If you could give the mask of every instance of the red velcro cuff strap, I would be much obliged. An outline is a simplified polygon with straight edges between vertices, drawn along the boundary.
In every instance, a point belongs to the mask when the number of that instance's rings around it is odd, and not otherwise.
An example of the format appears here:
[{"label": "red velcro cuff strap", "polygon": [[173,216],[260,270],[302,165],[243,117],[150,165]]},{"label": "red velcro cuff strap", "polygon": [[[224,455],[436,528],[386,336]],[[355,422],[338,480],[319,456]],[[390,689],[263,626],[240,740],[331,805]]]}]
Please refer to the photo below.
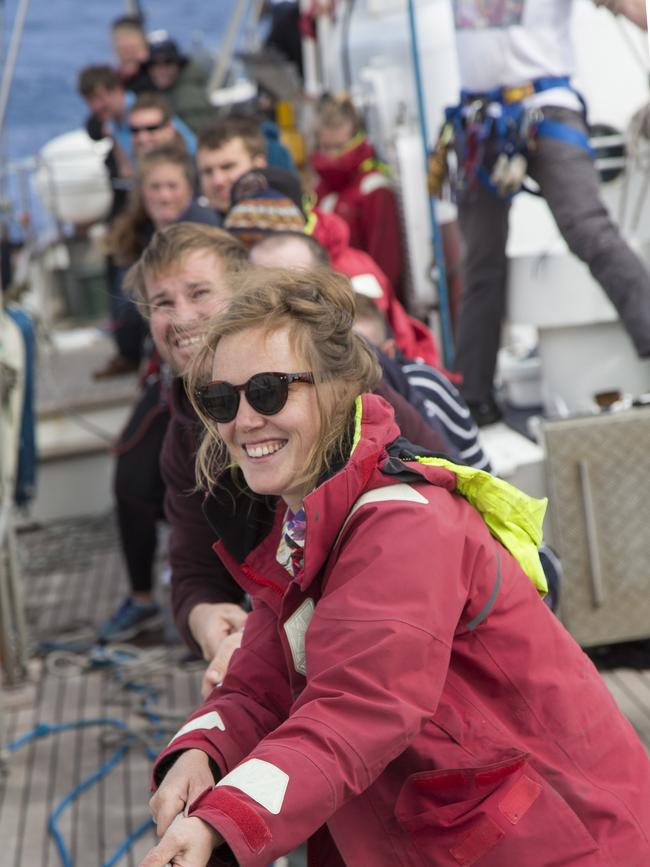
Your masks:
[{"label": "red velcro cuff strap", "polygon": [[231,818],[241,831],[248,845],[255,854],[259,853],[267,843],[271,842],[271,833],[269,827],[259,814],[249,805],[245,801],[218,788],[206,790],[193,802],[188,814],[190,816],[194,815],[199,807],[206,812],[217,810]]}]

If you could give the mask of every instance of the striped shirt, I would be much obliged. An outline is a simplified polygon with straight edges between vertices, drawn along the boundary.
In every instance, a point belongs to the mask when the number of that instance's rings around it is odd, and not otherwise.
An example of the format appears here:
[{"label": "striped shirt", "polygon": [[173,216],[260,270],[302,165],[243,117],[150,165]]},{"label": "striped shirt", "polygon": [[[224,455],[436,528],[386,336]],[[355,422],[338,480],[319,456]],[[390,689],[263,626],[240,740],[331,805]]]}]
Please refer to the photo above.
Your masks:
[{"label": "striped shirt", "polygon": [[456,448],[462,460],[468,465],[482,470],[491,471],[490,462],[483,450],[479,440],[479,431],[462,396],[450,381],[440,372],[428,365],[420,362],[408,361],[402,363],[402,369],[411,385],[423,396],[427,413],[441,423],[448,438]]}]

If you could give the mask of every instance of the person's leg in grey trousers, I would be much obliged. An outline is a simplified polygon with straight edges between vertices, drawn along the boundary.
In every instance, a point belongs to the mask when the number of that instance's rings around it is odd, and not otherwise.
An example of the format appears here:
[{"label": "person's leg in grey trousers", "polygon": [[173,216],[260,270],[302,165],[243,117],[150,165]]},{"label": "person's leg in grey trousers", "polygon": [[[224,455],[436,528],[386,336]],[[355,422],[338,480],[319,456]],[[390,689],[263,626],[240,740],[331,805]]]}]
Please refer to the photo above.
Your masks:
[{"label": "person's leg in grey trousers", "polygon": [[[561,232],[572,252],[586,264],[617,310],[621,320],[632,340],[638,354],[643,357],[650,355],[650,272],[624,240],[600,198],[600,181],[593,159],[585,150],[565,142],[549,138],[539,138],[536,152],[529,160],[529,175],[538,183]],[[584,124],[580,113],[562,108],[544,108],[544,115],[550,119],[562,121],[584,131]]]},{"label": "person's leg in grey trousers", "polygon": [[476,189],[462,195],[458,208],[459,225],[463,241],[463,269],[464,287],[453,367],[463,375],[462,394],[471,407],[491,402],[493,393],[493,383],[502,324],[505,312],[505,295],[507,271],[506,246],[508,231],[509,202],[493,195],[479,183]]}]

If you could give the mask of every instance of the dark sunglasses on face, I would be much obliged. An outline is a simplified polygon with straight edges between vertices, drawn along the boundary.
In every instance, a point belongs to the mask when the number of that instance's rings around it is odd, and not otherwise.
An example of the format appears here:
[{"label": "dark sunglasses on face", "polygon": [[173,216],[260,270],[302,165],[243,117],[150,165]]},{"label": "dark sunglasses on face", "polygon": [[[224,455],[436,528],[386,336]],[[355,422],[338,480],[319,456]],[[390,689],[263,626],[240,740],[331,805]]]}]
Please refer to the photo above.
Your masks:
[{"label": "dark sunglasses on face", "polygon": [[244,392],[248,403],[255,411],[263,415],[273,415],[279,412],[287,402],[290,384],[294,382],[314,383],[313,374],[307,372],[290,374],[274,372],[264,372],[253,375],[245,384],[236,385],[223,381],[215,381],[196,389],[195,394],[196,401],[204,414],[220,424],[234,421],[238,411],[240,400],[240,392]]},{"label": "dark sunglasses on face", "polygon": [[166,121],[161,121],[160,123],[147,125],[137,126],[129,125],[129,130],[132,135],[136,135],[143,132],[147,132],[151,133],[161,129],[166,123]]}]

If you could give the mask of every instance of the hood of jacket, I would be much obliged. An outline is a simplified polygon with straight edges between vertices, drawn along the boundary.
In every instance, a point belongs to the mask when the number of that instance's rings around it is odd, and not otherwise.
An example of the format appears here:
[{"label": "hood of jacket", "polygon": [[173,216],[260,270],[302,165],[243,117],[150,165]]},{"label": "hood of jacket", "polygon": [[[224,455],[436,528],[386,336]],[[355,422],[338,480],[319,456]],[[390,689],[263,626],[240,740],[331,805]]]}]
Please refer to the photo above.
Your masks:
[{"label": "hood of jacket", "polygon": [[[350,453],[343,467],[337,468],[304,499],[307,527],[305,545],[304,568],[297,581],[304,590],[323,568],[354,505],[365,492],[376,488],[408,481],[420,481],[435,485],[462,496],[478,511],[492,533],[514,556],[541,593],[546,592],[546,585],[537,550],[542,538],[541,528],[547,500],[535,500],[504,481],[484,471],[459,465],[438,456],[418,454],[419,450],[401,438],[392,407],[375,394],[365,394],[356,399]],[[240,562],[268,536],[277,520],[278,497],[252,497],[242,478],[229,470],[223,474],[204,507],[206,516],[227,549]]]},{"label": "hood of jacket", "polygon": [[310,156],[310,163],[319,176],[323,186],[328,192],[340,192],[351,185],[356,176],[365,170],[364,163],[367,163],[368,171],[376,166],[376,158],[374,148],[362,134],[354,137],[348,147],[342,152],[334,156],[327,156],[317,151],[313,152]]}]

